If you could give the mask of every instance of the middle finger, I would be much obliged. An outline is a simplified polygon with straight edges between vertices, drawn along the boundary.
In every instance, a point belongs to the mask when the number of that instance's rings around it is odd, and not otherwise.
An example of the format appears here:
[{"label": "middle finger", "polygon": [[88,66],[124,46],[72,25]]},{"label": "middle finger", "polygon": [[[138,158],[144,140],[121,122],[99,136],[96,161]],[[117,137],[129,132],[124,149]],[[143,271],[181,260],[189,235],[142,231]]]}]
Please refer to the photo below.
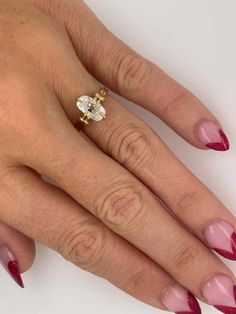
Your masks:
[{"label": "middle finger", "polygon": [[49,176],[57,182],[65,191],[102,221],[112,230],[123,237],[149,256],[161,266],[179,282],[201,298],[201,285],[208,279],[219,273],[232,276],[228,268],[209,251],[205,246],[174,219],[163,207],[151,192],[138,180],[124,168],[81,137],[65,116],[61,121],[61,128],[60,132],[48,135],[47,142],[41,141],[36,142],[37,147],[32,147],[30,160],[26,160],[26,164],[41,173]]}]

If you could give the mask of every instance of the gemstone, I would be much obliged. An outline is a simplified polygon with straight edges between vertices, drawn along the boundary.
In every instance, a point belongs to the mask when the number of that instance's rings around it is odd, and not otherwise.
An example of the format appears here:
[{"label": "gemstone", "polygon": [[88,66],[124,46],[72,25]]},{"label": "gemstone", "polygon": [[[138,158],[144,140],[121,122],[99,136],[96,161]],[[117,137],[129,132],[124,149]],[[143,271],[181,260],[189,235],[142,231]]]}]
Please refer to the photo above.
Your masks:
[{"label": "gemstone", "polygon": [[84,113],[87,113],[92,120],[99,121],[106,117],[106,111],[104,107],[91,97],[87,96],[81,96],[77,101],[77,105],[78,109]]}]

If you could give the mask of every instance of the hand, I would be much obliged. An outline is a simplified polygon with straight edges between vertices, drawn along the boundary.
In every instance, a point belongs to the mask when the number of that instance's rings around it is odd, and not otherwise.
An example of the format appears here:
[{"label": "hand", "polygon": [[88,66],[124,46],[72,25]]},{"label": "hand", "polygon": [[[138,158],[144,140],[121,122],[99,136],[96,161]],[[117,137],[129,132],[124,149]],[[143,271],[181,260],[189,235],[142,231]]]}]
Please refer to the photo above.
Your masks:
[{"label": "hand", "polygon": [[[179,313],[201,313],[194,295],[228,314],[236,309],[233,292],[234,276],[226,266],[210,249],[214,249],[220,254],[231,259],[236,259],[235,236],[236,219],[205,186],[191,173],[181,163],[154,132],[137,117],[109,95],[106,100],[107,119],[85,126],[78,122],[81,113],[76,106],[76,99],[82,95],[92,95],[101,88],[98,81],[117,93],[153,112],[195,147],[226,150],[230,147],[219,123],[200,101],[157,67],[140,56],[112,35],[93,14],[81,0],[21,0],[2,0],[0,14],[1,46],[0,55],[1,73],[0,96],[0,170],[1,176],[0,199],[0,219],[2,223],[0,256],[3,264],[22,286],[21,277],[17,272],[18,260],[21,272],[29,268],[34,256],[32,239],[37,240],[62,254],[65,258],[86,270],[103,277],[133,296],[153,306]],[[53,179],[60,187],[54,186],[42,180],[41,175],[45,175]],[[83,136],[82,131],[90,140]]]}]

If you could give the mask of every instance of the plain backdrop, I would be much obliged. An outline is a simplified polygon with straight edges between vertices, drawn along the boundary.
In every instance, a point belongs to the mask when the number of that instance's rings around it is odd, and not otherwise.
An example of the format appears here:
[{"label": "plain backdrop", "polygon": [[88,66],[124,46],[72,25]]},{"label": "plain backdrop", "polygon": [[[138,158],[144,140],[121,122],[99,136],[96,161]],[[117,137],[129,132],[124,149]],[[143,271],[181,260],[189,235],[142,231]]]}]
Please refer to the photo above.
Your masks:
[{"label": "plain backdrop", "polygon": [[[86,0],[88,4],[111,30],[123,40],[146,57],[158,64],[175,78],[200,97],[222,122],[231,143],[231,150],[225,154],[211,151],[200,151],[186,143],[165,125],[152,115],[130,103],[121,100],[123,104],[131,108],[156,130],[179,157],[195,174],[213,190],[233,212],[236,207],[236,195],[235,191],[236,173],[236,164],[235,160],[236,146],[236,23],[235,15],[236,9],[236,0],[106,0]],[[25,290],[18,288],[2,269],[0,269],[0,314],[134,314],[166,313],[160,310],[152,308],[130,297],[107,282],[81,270],[66,261],[57,254],[41,245],[37,245],[37,257],[34,265],[31,270],[24,274]],[[209,314],[217,313],[215,309],[203,304],[204,313]],[[226,262],[230,267],[235,268],[232,262]]]}]

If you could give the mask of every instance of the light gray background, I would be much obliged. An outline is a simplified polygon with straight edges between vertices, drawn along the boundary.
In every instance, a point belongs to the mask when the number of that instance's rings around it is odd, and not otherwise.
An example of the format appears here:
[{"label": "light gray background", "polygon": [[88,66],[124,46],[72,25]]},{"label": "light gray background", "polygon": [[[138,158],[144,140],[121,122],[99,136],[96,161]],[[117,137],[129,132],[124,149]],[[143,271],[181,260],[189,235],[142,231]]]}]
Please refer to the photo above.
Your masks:
[{"label": "light gray background", "polygon": [[[200,97],[221,120],[230,139],[232,147],[229,153],[219,153],[211,151],[199,151],[183,141],[162,123],[151,115],[132,105],[126,104],[143,117],[163,138],[174,151],[185,163],[197,175],[214,191],[231,210],[236,209],[236,165],[235,161],[236,147],[236,125],[235,121],[236,111],[236,21],[235,17],[236,7],[236,0],[102,0],[86,0],[89,5],[112,31],[127,43],[145,56],[158,64]],[[36,262],[30,271],[23,275],[26,287],[23,291],[17,287],[1,268],[0,273],[0,313],[5,314],[103,314],[144,314],[165,313],[159,310],[151,308],[129,297],[107,282],[81,270],[66,262],[57,254],[43,247],[38,244]],[[203,305],[204,313],[212,314],[217,312],[210,307]],[[233,267],[233,262],[226,262],[229,266]]]}]

